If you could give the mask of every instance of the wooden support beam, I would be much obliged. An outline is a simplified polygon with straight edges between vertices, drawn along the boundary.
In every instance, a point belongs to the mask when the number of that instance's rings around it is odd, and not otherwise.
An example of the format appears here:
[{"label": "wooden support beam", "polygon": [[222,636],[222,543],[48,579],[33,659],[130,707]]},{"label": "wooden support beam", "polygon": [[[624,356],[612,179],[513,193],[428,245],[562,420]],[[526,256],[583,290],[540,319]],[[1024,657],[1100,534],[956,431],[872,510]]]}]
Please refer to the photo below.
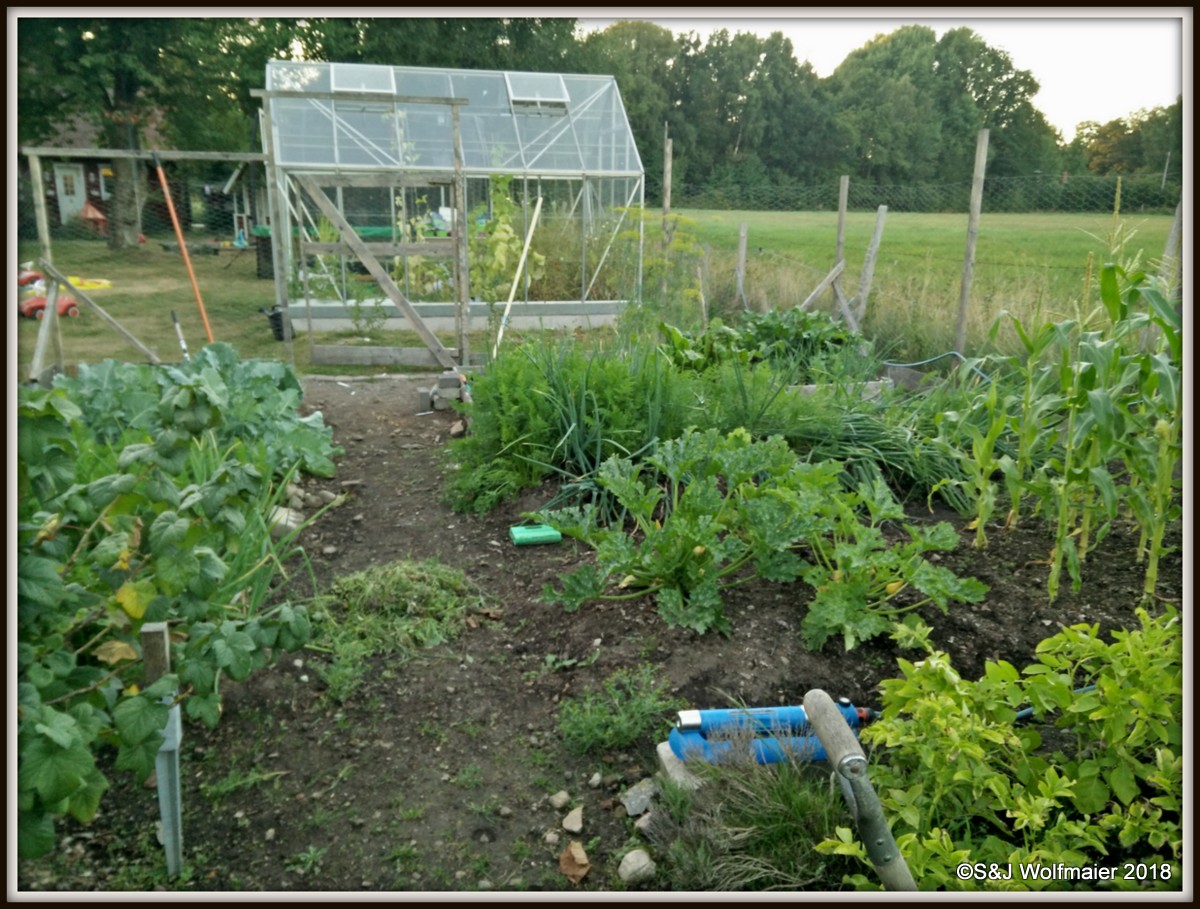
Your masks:
[{"label": "wooden support beam", "polygon": [[[41,270],[59,284],[69,289],[76,299],[94,311],[119,334],[144,355],[154,365],[162,364],[160,358],[129,331],[91,299],[85,292],[72,284],[67,277],[63,275],[47,262],[41,261],[40,266]],[[47,313],[47,319],[51,314]],[[48,307],[50,302],[48,298]]]},{"label": "wooden support beam", "polygon": [[[154,151],[138,151],[127,149],[88,149],[57,147],[24,146],[19,149],[20,153],[32,157],[37,156],[63,159],[86,158],[130,159],[152,161]],[[234,162],[260,162],[265,160],[265,155],[260,153],[212,152],[164,150],[158,150],[158,157],[164,161],[194,160]]]},{"label": "wooden support beam", "polygon": [[817,299],[819,295],[832,285],[845,269],[846,265],[845,261],[841,260],[834,267],[829,274],[825,277],[805,300],[797,308],[802,311],[807,310],[810,305]]},{"label": "wooden support beam", "polygon": [[[47,309],[39,329],[29,376],[31,380],[48,387],[54,375],[64,370],[60,327],[57,318],[57,284],[51,284],[48,295]],[[29,159],[32,189],[42,262],[51,262],[51,244],[44,184],[40,159],[36,154]],[[53,358],[48,366],[46,360],[51,351]]]},{"label": "wooden support beam", "polygon": [[844,295],[835,278],[832,285],[839,307],[845,321],[852,331],[857,333],[859,330],[859,324],[848,301]]},{"label": "wooden support beam", "polygon": [[873,234],[867,250],[856,296],[855,320],[860,323],[865,317],[868,298],[873,280],[873,275],[882,236],[887,209],[887,205],[880,205],[877,210],[877,216]]},{"label": "wooden support beam", "polygon": [[[316,364],[331,365],[335,364],[344,365],[426,367],[436,367],[442,365],[430,350],[423,348],[378,347],[314,344],[312,348],[312,362]],[[455,348],[449,348],[448,352],[457,359],[461,351]],[[483,356],[479,355],[471,359],[471,362],[478,364],[483,362]]]},{"label": "wooden support beam", "polygon": [[[400,242],[392,243],[363,241],[361,245],[376,256],[427,256],[450,257],[456,253],[453,238],[434,238],[419,242]],[[305,241],[302,245],[302,251],[307,254],[330,255],[354,255],[355,251],[346,242],[329,242]]]},{"label": "wooden support beam", "polygon": [[[360,188],[419,188],[433,186],[452,186],[454,178],[452,172],[407,172],[387,171],[377,172],[348,170],[343,168],[335,168],[331,170],[312,173],[323,185]],[[298,169],[289,169],[289,175],[294,176],[298,174]]]}]

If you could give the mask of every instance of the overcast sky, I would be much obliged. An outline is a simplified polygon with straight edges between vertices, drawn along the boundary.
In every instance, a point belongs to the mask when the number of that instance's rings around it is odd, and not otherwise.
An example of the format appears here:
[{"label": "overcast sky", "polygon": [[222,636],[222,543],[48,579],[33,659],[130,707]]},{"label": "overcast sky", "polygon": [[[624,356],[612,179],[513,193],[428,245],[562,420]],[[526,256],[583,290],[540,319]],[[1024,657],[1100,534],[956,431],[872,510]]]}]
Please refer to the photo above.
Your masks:
[{"label": "overcast sky", "polygon": [[828,77],[851,51],[906,24],[927,24],[940,35],[953,28],[967,25],[989,45],[1007,52],[1016,68],[1030,71],[1041,86],[1032,102],[1069,142],[1078,124],[1085,121],[1109,122],[1140,110],[1169,105],[1183,92],[1185,63],[1188,86],[1191,82],[1191,7],[1044,8],[1039,10],[995,8],[804,8],[750,7],[739,9],[735,19],[723,8],[703,8],[690,15],[677,8],[578,8],[571,11],[585,27],[600,27],[621,19],[646,19],[677,32],[695,31],[703,37],[717,29],[766,35],[780,30],[791,40],[798,60],[810,62],[818,75]]}]

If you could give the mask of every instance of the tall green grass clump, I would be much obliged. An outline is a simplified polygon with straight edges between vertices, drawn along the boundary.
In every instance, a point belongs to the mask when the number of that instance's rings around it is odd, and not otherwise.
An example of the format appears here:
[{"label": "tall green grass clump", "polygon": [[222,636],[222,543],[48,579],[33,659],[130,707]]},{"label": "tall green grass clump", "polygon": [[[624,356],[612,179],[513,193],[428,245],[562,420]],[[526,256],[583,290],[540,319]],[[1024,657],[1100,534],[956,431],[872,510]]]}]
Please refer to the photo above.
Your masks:
[{"label": "tall green grass clump", "polygon": [[451,444],[453,471],[447,483],[447,500],[458,511],[485,512],[552,478],[567,484],[584,482],[611,455],[634,456],[658,438],[671,438],[683,431],[681,402],[687,394],[686,384],[674,381],[662,360],[651,349],[615,350],[596,344],[587,349],[568,339],[543,339],[525,343],[492,362],[473,382],[473,402],[461,407],[471,420],[471,434]]},{"label": "tall green grass clump", "polygon": [[692,793],[681,793],[668,782],[663,795],[669,811],[656,813],[649,831],[652,839],[665,853],[665,874],[677,890],[713,891],[839,890],[845,877],[857,869],[852,858],[818,853],[815,845],[833,836],[837,827],[851,824],[840,791],[821,774],[799,759],[763,766],[751,760],[725,761],[718,765],[697,765],[693,768],[706,782]]},{"label": "tall green grass clump", "polygon": [[643,665],[634,669],[618,670],[604,682],[600,691],[588,693],[581,698],[565,700],[559,714],[559,724],[565,746],[576,754],[597,754],[631,747],[642,742],[649,744],[669,728],[671,714],[684,706],[683,702],[668,695],[666,683],[657,677],[653,666]]}]

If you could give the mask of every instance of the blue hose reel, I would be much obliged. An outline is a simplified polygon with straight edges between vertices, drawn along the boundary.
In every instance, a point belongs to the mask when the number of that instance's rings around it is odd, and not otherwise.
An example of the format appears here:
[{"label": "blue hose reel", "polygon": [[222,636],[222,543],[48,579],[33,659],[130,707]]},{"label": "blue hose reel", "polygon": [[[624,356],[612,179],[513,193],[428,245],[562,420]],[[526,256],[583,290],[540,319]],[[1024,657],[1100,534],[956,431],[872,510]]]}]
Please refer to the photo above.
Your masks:
[{"label": "blue hose reel", "polygon": [[[679,760],[716,763],[742,752],[742,745],[747,741],[757,762],[761,764],[779,763],[790,758],[811,762],[826,761],[826,752],[812,729],[802,706],[783,706],[772,708],[714,709],[680,711],[677,723],[670,733],[668,740],[671,750]],[[875,712],[867,708],[855,708],[847,698],[841,698],[836,705],[854,732],[874,718]]]}]

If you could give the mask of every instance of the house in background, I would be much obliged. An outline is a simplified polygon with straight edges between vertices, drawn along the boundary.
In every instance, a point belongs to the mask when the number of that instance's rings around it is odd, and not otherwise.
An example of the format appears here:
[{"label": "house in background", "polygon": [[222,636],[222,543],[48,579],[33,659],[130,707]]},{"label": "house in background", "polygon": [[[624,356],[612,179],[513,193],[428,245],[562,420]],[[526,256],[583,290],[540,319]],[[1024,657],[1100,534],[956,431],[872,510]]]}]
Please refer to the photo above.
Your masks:
[{"label": "house in background", "polygon": [[[76,154],[69,156],[42,155],[43,190],[52,227],[82,225],[95,233],[103,233],[106,229],[115,178],[112,160],[102,154],[81,157]],[[100,130],[82,118],[76,117],[64,125],[44,142],[39,144],[40,148],[80,151],[101,148]],[[146,142],[153,147],[169,147],[155,125],[151,124],[147,131]],[[36,234],[31,211],[28,218],[22,216],[19,227],[21,237],[27,236],[26,224]],[[20,164],[20,172],[23,182],[29,179],[28,161],[23,159]]]}]

